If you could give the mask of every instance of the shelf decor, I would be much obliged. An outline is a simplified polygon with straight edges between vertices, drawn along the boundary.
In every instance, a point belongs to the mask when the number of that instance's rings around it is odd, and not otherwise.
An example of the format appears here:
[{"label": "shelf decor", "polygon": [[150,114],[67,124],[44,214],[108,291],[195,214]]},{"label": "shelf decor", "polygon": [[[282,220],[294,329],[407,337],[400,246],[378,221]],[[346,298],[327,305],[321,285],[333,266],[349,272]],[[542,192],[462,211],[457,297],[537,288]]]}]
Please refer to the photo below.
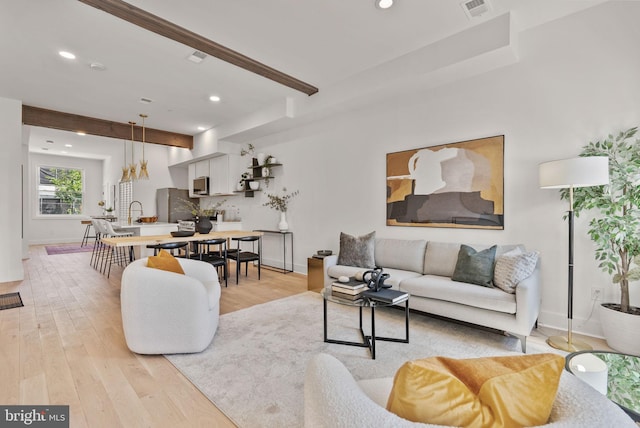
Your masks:
[{"label": "shelf decor", "polygon": [[387,226],[449,227],[453,228],[504,229],[504,135],[391,153],[387,154],[387,181],[386,190]]}]

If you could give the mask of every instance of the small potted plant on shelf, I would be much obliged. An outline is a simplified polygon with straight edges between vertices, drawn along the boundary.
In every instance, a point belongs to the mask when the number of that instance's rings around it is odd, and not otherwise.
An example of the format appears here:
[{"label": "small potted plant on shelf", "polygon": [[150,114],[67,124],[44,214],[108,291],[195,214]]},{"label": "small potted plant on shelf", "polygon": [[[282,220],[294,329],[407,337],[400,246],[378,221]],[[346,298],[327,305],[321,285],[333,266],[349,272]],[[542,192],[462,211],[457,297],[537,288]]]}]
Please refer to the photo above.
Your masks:
[{"label": "small potted plant on shelf", "polygon": [[[263,206],[267,206],[280,212],[280,221],[278,227],[281,232],[286,232],[288,229],[288,224],[286,220],[286,214],[288,206],[289,201],[295,196],[299,194],[298,190],[281,196],[273,194],[267,194],[268,201],[263,204]],[[283,192],[286,192],[286,188],[283,188]]]},{"label": "small potted plant on shelf", "polygon": [[242,172],[241,178],[238,183],[238,190],[241,191],[245,190],[247,188],[246,183],[249,178],[251,178],[251,174],[248,172],[244,172],[243,174]]},{"label": "small potted plant on shelf", "polygon": [[241,156],[249,155],[253,155],[255,150],[255,147],[252,145],[254,144],[249,144],[247,149],[243,148],[241,150]]}]

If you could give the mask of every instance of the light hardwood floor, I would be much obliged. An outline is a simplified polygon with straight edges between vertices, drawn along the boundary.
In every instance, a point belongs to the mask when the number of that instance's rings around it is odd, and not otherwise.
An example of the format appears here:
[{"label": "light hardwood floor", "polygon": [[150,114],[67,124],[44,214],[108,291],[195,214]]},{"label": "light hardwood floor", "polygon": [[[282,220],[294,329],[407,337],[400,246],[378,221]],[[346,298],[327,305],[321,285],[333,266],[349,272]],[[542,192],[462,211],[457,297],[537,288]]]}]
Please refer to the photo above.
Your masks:
[{"label": "light hardwood floor", "polygon": [[[70,404],[71,427],[234,427],[233,423],[227,418],[162,356],[142,356],[130,352],[126,346],[122,329],[119,300],[121,267],[114,268],[109,279],[89,266],[90,253],[77,253],[48,256],[43,246],[31,246],[29,259],[24,261],[25,281],[0,284],[0,294],[19,291],[25,307],[0,311],[0,404]],[[234,277],[227,288],[222,287],[221,314],[306,291],[306,276],[292,273],[285,275],[263,268],[261,281],[257,281],[257,271],[250,267],[248,277],[241,276],[239,287],[235,285]]]},{"label": "light hardwood floor", "polygon": [[[162,356],[144,356],[131,353],[126,346],[122,329],[119,298],[121,268],[114,268],[109,279],[89,266],[90,252],[48,256],[43,246],[32,246],[30,250],[30,258],[24,262],[25,281],[0,284],[0,294],[19,291],[25,307],[0,311],[0,404],[70,404],[71,427],[233,427],[233,423],[227,418]],[[222,287],[221,314],[306,291],[306,276],[294,273],[285,275],[266,269],[262,269],[262,280],[258,282],[255,270],[250,267],[248,279],[242,276],[238,287],[233,277],[228,288]],[[544,345],[545,334],[558,334],[539,328],[529,340]],[[597,348],[607,347],[602,340],[580,337],[591,342]]]}]

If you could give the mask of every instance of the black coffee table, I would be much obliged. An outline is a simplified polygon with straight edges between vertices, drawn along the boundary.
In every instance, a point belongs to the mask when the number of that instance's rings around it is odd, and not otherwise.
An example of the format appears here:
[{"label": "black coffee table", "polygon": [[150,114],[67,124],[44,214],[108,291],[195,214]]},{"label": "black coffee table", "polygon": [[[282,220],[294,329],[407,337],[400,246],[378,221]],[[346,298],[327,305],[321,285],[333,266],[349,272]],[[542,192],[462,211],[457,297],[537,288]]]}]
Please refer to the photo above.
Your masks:
[{"label": "black coffee table", "polygon": [[619,406],[636,422],[640,422],[640,357],[621,353],[605,351],[590,351],[573,352],[566,356],[566,370],[580,378],[607,396],[612,401]]},{"label": "black coffee table", "polygon": [[[403,343],[409,343],[409,294],[404,298],[399,301],[392,303],[388,303],[364,298],[358,301],[352,301],[333,296],[330,288],[325,288],[320,292],[323,297],[324,329],[324,342],[330,343],[369,348],[372,359],[375,359],[376,353],[376,340]],[[359,328],[362,338],[362,342],[358,342],[329,339],[327,336],[327,301],[343,305],[355,307],[359,307]],[[405,303],[405,338],[393,338],[376,336],[375,331],[375,309],[379,307],[383,307],[401,304]],[[362,310],[365,306],[371,309],[371,335],[366,335],[363,330],[363,319]]]}]

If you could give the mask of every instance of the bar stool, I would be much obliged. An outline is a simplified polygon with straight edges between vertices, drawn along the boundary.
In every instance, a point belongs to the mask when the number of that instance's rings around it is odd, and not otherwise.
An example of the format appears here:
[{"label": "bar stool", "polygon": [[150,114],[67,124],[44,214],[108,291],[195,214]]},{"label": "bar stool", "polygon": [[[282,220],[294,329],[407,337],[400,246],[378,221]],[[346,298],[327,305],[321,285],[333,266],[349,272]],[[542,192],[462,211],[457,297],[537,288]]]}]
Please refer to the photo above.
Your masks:
[{"label": "bar stool", "polygon": [[[127,256],[127,252],[124,247],[109,247],[109,253],[105,262],[105,271],[108,265],[107,277],[109,277],[111,266],[114,261],[119,265],[124,267],[135,258],[133,250],[133,246],[128,246],[128,258]],[[127,231],[115,231],[111,223],[105,220],[100,220],[102,228],[104,229],[108,237],[124,237],[133,236],[133,232]]]},{"label": "bar stool", "polygon": [[[190,258],[206,262],[212,265],[218,269],[222,267],[226,288],[228,285],[228,275],[227,240],[224,238],[219,238],[215,239],[205,240],[195,242],[197,249],[197,254],[192,254]],[[211,251],[211,246],[218,246],[217,250]]]},{"label": "bar stool", "polygon": [[88,245],[88,239],[93,238],[95,238],[95,236],[90,236],[90,230],[92,226],[92,220],[81,220],[81,224],[86,226],[84,233],[83,238],[81,242],[81,247]]},{"label": "bar stool", "polygon": [[[261,236],[248,236],[244,237],[236,237],[231,239],[237,242],[237,251],[228,253],[227,258],[236,261],[236,285],[238,282],[240,271],[240,264],[245,262],[245,276],[248,276],[248,263],[254,261],[258,261],[258,278],[260,281],[261,261]],[[240,246],[242,242],[252,242],[252,251],[242,251]],[[256,241],[258,249],[255,253],[255,247]]]}]

